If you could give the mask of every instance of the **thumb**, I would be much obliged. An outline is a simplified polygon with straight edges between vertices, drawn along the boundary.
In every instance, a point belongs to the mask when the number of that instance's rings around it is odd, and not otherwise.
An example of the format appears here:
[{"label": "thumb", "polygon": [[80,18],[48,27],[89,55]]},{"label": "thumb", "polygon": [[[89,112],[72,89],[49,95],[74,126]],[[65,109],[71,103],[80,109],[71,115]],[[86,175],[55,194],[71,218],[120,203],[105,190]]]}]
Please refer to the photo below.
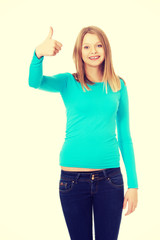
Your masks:
[{"label": "thumb", "polygon": [[53,34],[53,29],[50,25],[50,30],[48,35],[47,38],[50,39],[52,38]]}]

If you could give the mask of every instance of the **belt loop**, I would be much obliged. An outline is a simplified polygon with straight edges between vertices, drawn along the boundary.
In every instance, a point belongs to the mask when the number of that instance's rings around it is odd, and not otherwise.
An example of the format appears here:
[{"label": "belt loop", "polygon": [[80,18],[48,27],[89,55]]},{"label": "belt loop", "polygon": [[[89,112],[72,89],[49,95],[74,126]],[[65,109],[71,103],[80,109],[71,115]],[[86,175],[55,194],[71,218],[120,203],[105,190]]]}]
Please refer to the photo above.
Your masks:
[{"label": "belt loop", "polygon": [[75,180],[77,184],[77,181],[80,175],[80,173],[78,173]]},{"label": "belt loop", "polygon": [[107,174],[105,170],[103,170],[103,173],[106,178],[107,176]]}]

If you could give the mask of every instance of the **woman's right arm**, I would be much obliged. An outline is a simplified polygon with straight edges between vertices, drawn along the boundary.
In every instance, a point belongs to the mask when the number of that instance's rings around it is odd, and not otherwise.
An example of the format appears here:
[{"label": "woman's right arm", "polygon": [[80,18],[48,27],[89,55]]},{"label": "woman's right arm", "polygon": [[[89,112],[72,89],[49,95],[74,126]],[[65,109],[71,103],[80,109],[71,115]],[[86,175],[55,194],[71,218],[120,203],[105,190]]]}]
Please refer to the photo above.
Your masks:
[{"label": "woman's right arm", "polygon": [[53,29],[51,26],[50,29],[49,33],[47,37],[34,51],[33,57],[29,68],[29,77],[28,82],[29,86],[34,88],[43,90],[51,92],[62,92],[67,85],[68,73],[61,73],[51,76],[47,76],[43,75],[43,62],[44,56],[55,56],[61,49],[62,45],[59,41],[52,39],[53,33]]},{"label": "woman's right arm", "polygon": [[41,56],[39,59],[36,54],[36,50],[35,48],[33,55],[33,56],[29,69],[29,75],[28,82],[29,86],[34,88],[36,89],[40,89],[45,91],[54,92],[62,92],[67,85],[67,83],[68,73],[61,73],[51,76],[47,76],[43,75],[43,64],[44,56]]}]

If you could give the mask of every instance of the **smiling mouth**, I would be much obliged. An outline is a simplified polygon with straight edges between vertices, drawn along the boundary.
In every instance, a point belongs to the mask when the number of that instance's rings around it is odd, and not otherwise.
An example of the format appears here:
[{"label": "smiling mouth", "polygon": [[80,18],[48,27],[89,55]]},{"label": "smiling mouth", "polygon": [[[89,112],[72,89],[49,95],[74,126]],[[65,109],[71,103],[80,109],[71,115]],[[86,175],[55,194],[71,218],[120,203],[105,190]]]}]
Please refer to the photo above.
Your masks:
[{"label": "smiling mouth", "polygon": [[99,56],[95,58],[91,58],[89,57],[90,60],[97,60],[101,57]]}]

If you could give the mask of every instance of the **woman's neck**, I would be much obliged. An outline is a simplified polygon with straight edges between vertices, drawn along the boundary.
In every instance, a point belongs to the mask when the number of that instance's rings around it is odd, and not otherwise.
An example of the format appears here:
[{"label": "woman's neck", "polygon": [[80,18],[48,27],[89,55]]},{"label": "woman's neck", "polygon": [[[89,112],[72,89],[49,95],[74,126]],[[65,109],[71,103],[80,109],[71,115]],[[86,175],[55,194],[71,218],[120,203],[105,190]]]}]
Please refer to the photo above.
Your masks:
[{"label": "woman's neck", "polygon": [[89,68],[91,69],[86,69],[85,73],[87,78],[91,81],[94,82],[102,82],[103,75],[101,70],[96,68]]}]

